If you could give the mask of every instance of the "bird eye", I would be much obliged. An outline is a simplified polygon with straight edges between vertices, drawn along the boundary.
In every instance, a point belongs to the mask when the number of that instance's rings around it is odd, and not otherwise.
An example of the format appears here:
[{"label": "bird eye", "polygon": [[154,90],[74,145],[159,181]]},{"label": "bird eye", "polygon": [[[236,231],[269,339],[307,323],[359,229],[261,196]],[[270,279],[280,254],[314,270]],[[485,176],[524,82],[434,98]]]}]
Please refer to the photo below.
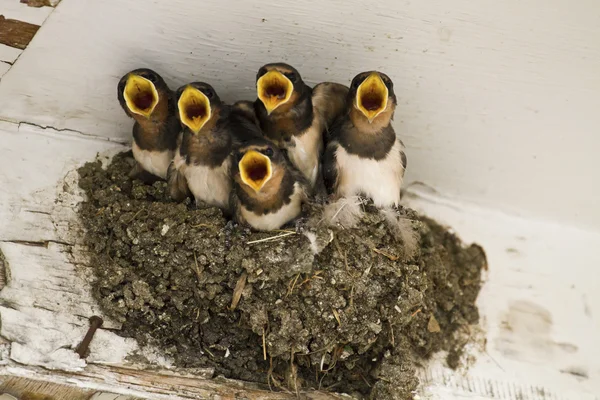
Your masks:
[{"label": "bird eye", "polygon": [[257,79],[266,74],[267,70],[265,69],[267,68],[261,67],[258,72],[257,75]]},{"label": "bird eye", "polygon": [[209,88],[207,88],[203,90],[203,93],[208,97],[206,98],[212,99],[214,97],[214,93],[215,94],[213,90]]},{"label": "bird eye", "polygon": [[297,74],[293,72],[288,72],[290,73],[284,73],[284,74],[290,81],[295,82],[297,80],[298,76]]},{"label": "bird eye", "polygon": [[270,147],[268,147],[268,148],[264,150],[264,154],[268,157],[270,158],[272,157],[274,153],[272,148]]},{"label": "bird eye", "polygon": [[236,162],[238,162],[239,163],[243,157],[244,154],[241,152],[237,152],[235,155]]},{"label": "bird eye", "polygon": [[351,87],[354,89],[357,89],[359,87],[360,83],[358,79],[355,79],[352,83]]},{"label": "bird eye", "polygon": [[157,81],[157,79],[155,75],[153,74],[149,74],[148,76],[147,74],[147,79],[154,83],[158,82]]}]

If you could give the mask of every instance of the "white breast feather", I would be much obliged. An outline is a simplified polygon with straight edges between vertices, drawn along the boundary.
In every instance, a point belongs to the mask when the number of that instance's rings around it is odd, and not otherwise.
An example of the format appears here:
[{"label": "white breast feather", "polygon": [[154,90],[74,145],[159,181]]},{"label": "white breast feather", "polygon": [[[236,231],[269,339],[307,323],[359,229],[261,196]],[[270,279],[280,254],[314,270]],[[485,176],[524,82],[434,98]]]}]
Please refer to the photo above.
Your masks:
[{"label": "white breast feather", "polygon": [[336,154],[336,160],[338,175],[337,193],[345,197],[362,194],[372,199],[376,207],[385,207],[399,204],[400,198],[400,191],[403,179],[404,171],[399,150],[404,148],[398,139],[384,160],[374,160],[361,158],[356,155],[347,153],[343,147],[338,147]]},{"label": "white breast feather", "polygon": [[166,150],[164,151],[155,151],[143,150],[133,141],[132,149],[135,160],[143,167],[143,169],[161,178],[166,179],[168,167],[173,157],[175,152]]},{"label": "white breast feather", "polygon": [[293,146],[289,147],[287,151],[291,162],[306,178],[313,187],[316,183],[319,165],[319,158],[322,151],[322,137],[323,123],[321,117],[315,117],[311,126],[300,136],[296,136],[292,137]]},{"label": "white breast feather", "polygon": [[295,183],[293,192],[290,203],[283,206],[275,212],[259,216],[249,211],[243,206],[241,208],[241,212],[242,216],[249,225],[258,230],[267,231],[278,229],[286,223],[297,217],[301,211],[301,207],[304,196],[303,191],[299,184]]},{"label": "white breast feather", "polygon": [[[223,208],[228,208],[229,202],[229,197],[231,190],[231,179],[229,174],[230,166],[230,160],[228,157],[220,166],[216,168],[200,165],[183,165],[184,169],[184,173],[189,187],[196,200],[205,202],[208,204],[217,206]],[[177,164],[179,160],[176,159],[175,163]]]}]

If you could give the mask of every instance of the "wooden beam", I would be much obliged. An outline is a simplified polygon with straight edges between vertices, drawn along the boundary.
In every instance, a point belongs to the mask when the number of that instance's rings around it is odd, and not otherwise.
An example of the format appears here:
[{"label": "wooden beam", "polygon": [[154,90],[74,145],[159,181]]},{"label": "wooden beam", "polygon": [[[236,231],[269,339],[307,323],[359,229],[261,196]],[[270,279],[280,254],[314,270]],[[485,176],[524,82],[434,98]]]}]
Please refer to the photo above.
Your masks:
[{"label": "wooden beam", "polygon": [[37,32],[40,27],[39,25],[32,24],[12,19],[8,19],[1,15],[0,16],[0,44],[4,44],[8,46],[20,49],[25,49]]},{"label": "wooden beam", "polygon": [[[221,378],[205,379],[189,374],[163,370],[145,370],[121,366],[88,365],[83,371],[69,372],[56,370],[52,371],[37,367],[15,368],[0,368],[0,375],[18,371],[21,376],[36,376],[37,381],[14,376],[4,377],[7,381],[0,386],[0,394],[6,386],[6,392],[18,396],[28,390],[36,394],[50,394],[52,400],[89,400],[93,391],[81,388],[101,388],[108,392],[122,392],[127,387],[127,393],[136,397],[123,397],[118,400],[142,398],[182,400],[193,399],[218,399],[277,400],[298,399],[296,393],[271,391],[257,384]],[[350,396],[311,390],[299,393],[301,398],[309,400],[333,400],[350,399]]]}]

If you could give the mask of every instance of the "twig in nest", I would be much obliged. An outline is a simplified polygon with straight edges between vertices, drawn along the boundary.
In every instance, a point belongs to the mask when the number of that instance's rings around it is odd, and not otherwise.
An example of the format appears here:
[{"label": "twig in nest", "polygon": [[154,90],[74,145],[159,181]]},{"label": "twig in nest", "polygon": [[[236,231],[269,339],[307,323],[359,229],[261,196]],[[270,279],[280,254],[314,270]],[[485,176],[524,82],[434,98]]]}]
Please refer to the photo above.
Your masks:
[{"label": "twig in nest", "polygon": [[336,309],[332,307],[333,314],[340,327],[341,327],[342,324],[341,321],[339,314]]},{"label": "twig in nest", "polygon": [[253,244],[270,241],[276,240],[287,236],[294,235],[297,233],[295,232],[287,232],[280,235],[278,235],[266,238],[255,240],[247,242],[247,244]]},{"label": "twig in nest", "polygon": [[197,258],[195,250],[193,250],[194,259],[195,263],[195,271],[198,281],[199,285],[200,283],[200,281],[202,273],[201,273],[197,260]]},{"label": "twig in nest", "polygon": [[396,256],[387,252],[384,250],[374,248],[371,250],[378,254],[382,255],[386,257],[392,261],[397,261],[399,258],[399,256]]},{"label": "twig in nest", "polygon": [[143,209],[141,209],[135,213],[132,218],[128,221],[127,222],[126,224],[128,224],[134,221],[137,216],[142,212],[146,210]]},{"label": "twig in nest", "polygon": [[[263,353],[263,358],[266,362],[267,357],[266,340],[266,330],[264,326],[263,329],[262,339]],[[272,361],[271,362],[272,364]]]},{"label": "twig in nest", "polygon": [[282,385],[280,381],[276,379],[273,373],[273,365],[272,361],[273,359],[274,358],[270,357],[270,365],[269,369],[267,373],[269,389],[272,390],[271,385],[271,381],[272,381],[276,388],[277,388],[287,393],[290,393],[290,391]]},{"label": "twig in nest", "polygon": [[411,314],[411,318],[415,316],[422,311],[420,307],[419,309],[418,309],[413,313]]},{"label": "twig in nest", "polygon": [[203,350],[205,351],[214,359],[216,358],[214,354],[206,347],[204,345]]},{"label": "twig in nest", "polygon": [[299,397],[299,392],[297,380],[297,368],[294,363],[294,352],[293,348],[291,348],[290,367],[290,373],[292,374],[294,385],[296,396]]},{"label": "twig in nest", "polygon": [[391,343],[392,347],[395,347],[395,342],[393,326],[391,322],[391,320],[389,323],[390,327],[391,339]]},{"label": "twig in nest", "polygon": [[246,272],[242,273],[242,274],[238,280],[234,289],[230,310],[235,310],[240,300],[247,281],[247,274]]},{"label": "twig in nest", "polygon": [[319,279],[324,280],[324,278],[318,275],[320,275],[323,271],[321,270],[317,270],[313,275],[313,276],[307,278],[298,285],[298,288],[300,288],[305,284],[315,279]]},{"label": "twig in nest", "polygon": [[290,281],[290,284],[288,284],[288,291],[285,297],[287,297],[292,294],[296,284],[300,276],[300,273],[298,273],[293,281]]},{"label": "twig in nest", "polygon": [[201,224],[194,225],[190,225],[191,228],[206,227],[214,228],[214,226],[209,224],[199,223]]}]

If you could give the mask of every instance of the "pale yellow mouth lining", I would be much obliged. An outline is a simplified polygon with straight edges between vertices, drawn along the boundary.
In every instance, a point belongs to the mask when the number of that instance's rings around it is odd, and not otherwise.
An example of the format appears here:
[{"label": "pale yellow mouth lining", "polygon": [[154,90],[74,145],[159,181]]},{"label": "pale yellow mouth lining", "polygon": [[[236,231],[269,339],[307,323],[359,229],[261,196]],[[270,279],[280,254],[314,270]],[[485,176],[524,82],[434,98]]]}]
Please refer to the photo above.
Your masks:
[{"label": "pale yellow mouth lining", "polygon": [[240,172],[242,182],[249,186],[258,193],[271,178],[272,174],[272,169],[271,160],[266,156],[259,152],[252,150],[250,150],[243,156],[238,165]]},{"label": "pale yellow mouth lining", "polygon": [[154,110],[159,101],[159,95],[153,83],[147,79],[138,75],[130,74],[127,80],[123,93],[126,104],[129,110],[133,113],[149,118]]},{"label": "pale yellow mouth lining", "polygon": [[279,72],[274,70],[271,70],[259,78],[257,82],[257,95],[264,105],[268,114],[271,114],[275,109],[289,101],[293,92],[293,84],[286,76]]},{"label": "pale yellow mouth lining", "polygon": [[367,118],[370,123],[387,108],[388,96],[389,94],[388,89],[379,74],[374,72],[365,79],[357,89],[356,100],[356,106]]},{"label": "pale yellow mouth lining", "polygon": [[198,133],[211,117],[211,109],[210,102],[207,96],[199,90],[191,86],[187,86],[182,93],[178,101],[178,108],[180,119],[184,125],[188,127],[193,133]]}]

